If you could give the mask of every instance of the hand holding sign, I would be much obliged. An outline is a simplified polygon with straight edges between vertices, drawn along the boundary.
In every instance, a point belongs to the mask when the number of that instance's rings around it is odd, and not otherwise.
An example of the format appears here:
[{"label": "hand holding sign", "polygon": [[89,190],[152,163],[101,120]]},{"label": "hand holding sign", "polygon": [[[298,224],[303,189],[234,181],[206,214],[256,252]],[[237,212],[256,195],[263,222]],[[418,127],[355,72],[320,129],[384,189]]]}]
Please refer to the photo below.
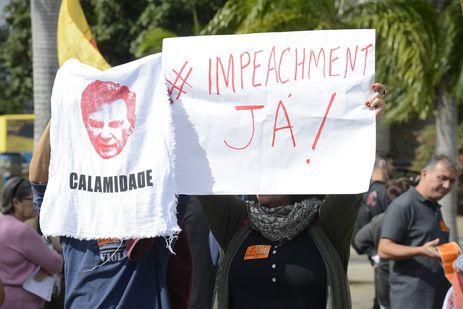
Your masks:
[{"label": "hand holding sign", "polygon": [[365,104],[371,111],[372,109],[376,111],[376,115],[377,117],[383,112],[385,105],[385,103],[383,99],[386,93],[385,86],[381,84],[377,83],[374,83],[371,88],[375,92],[372,97],[369,98]]},{"label": "hand holding sign", "polygon": [[384,86],[376,84],[371,88],[374,75],[374,30],[332,30],[223,36],[177,38],[163,40],[163,69],[172,99],[176,134],[176,177],[179,194],[242,194],[357,193],[367,190],[374,158],[375,146],[375,115],[368,109],[375,109],[378,114],[383,110]]}]

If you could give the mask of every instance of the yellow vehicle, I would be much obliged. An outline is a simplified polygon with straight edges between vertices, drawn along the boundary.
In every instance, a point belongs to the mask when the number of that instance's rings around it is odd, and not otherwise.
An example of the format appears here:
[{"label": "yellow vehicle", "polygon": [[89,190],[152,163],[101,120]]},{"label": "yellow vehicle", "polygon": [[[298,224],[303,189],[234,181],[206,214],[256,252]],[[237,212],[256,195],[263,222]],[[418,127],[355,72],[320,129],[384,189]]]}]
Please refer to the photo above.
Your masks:
[{"label": "yellow vehicle", "polygon": [[11,114],[9,115],[0,115],[0,188],[2,187],[2,183],[9,177],[14,176],[22,176],[27,175],[27,168],[33,148],[33,140],[34,114]]},{"label": "yellow vehicle", "polygon": [[0,115],[0,153],[10,152],[8,153],[31,152],[33,148],[33,140],[34,114],[11,114],[9,115]]}]

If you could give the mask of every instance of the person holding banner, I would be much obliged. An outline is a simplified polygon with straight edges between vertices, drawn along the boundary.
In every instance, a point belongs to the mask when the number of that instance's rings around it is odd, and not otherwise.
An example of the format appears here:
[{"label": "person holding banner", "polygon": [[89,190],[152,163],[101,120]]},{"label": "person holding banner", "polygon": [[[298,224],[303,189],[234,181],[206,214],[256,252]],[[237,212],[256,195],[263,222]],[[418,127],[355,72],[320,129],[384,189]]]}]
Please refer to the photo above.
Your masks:
[{"label": "person holding banner", "polygon": [[[176,262],[170,260],[170,253],[165,240],[160,237],[155,238],[120,240],[116,239],[84,240],[68,237],[60,237],[60,242],[63,249],[65,282],[65,308],[154,308],[159,309],[174,308],[185,309],[188,302],[189,284],[191,272],[183,257],[179,257]],[[50,144],[50,122],[36,147],[29,168],[29,178],[32,184],[34,206],[40,216],[40,210],[47,186],[51,151]],[[189,196],[182,195],[178,196],[178,212],[183,212],[189,200]],[[175,271],[180,272],[186,283],[178,282],[178,274],[174,279]],[[173,264],[184,266],[176,268]],[[180,251],[177,247],[177,253],[181,255]],[[187,240],[184,245],[188,246]]]},{"label": "person holding banner", "polygon": [[[222,250],[222,261],[219,267],[214,304],[214,308],[226,309],[231,308],[350,308],[351,304],[347,276],[347,268],[352,231],[362,196],[363,195],[335,195],[319,196],[297,195],[257,195],[258,202],[245,202],[234,196],[198,196],[207,217],[212,231]],[[375,92],[365,105],[380,115],[384,108],[384,85],[376,84],[372,87]]]},{"label": "person holding banner", "polygon": [[45,302],[42,298],[30,292],[23,287],[24,282],[36,271],[38,271],[34,278],[39,282],[49,274],[54,274],[62,271],[63,261],[61,255],[49,248],[37,232],[29,225],[25,221],[36,216],[32,203],[32,193],[30,183],[20,177],[12,177],[6,182],[2,191],[1,200],[1,210],[3,214],[0,218],[0,277],[4,283],[6,297],[4,304],[0,308],[19,309],[33,309],[42,308]]}]

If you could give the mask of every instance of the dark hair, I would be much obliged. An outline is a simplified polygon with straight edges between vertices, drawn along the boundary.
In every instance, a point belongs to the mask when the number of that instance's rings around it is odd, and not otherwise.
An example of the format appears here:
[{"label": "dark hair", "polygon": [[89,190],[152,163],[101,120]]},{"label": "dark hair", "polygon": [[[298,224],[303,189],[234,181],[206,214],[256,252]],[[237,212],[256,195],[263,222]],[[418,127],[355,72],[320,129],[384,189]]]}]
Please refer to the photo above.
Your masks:
[{"label": "dark hair", "polygon": [[32,194],[31,185],[29,181],[25,180],[21,177],[15,176],[8,179],[4,185],[1,196],[1,212],[4,214],[9,214],[14,213],[13,201],[15,198],[20,201]]},{"label": "dark hair", "polygon": [[375,158],[374,168],[377,168],[384,167],[386,161],[391,160],[392,160],[392,157],[390,155],[378,152],[377,151]]},{"label": "dark hair", "polygon": [[389,201],[390,202],[392,201],[401,194],[408,190],[410,186],[414,186],[414,181],[411,179],[405,177],[401,177],[397,179],[389,180],[386,184],[386,194]]}]

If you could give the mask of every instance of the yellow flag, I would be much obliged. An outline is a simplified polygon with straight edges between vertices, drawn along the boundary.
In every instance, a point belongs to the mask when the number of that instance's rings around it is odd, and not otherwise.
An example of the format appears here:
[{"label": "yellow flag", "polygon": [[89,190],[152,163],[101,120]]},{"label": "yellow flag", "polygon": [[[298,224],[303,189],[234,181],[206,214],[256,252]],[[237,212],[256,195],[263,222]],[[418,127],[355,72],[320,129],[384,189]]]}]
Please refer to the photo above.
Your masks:
[{"label": "yellow flag", "polygon": [[57,40],[58,61],[60,66],[71,57],[77,59],[81,62],[99,69],[104,70],[110,68],[110,66],[106,61],[97,48],[81,6],[79,0],[62,0],[58,19]]}]

